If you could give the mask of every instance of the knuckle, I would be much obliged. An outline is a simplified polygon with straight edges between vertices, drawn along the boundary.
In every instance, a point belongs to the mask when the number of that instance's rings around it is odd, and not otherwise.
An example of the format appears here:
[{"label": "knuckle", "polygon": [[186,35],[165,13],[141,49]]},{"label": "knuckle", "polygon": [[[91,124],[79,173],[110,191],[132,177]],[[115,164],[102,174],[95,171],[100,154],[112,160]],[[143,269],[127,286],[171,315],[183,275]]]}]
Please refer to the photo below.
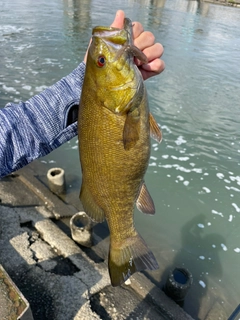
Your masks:
[{"label": "knuckle", "polygon": [[148,38],[149,43],[154,44],[155,42],[155,37],[152,32],[147,31],[146,34]]}]

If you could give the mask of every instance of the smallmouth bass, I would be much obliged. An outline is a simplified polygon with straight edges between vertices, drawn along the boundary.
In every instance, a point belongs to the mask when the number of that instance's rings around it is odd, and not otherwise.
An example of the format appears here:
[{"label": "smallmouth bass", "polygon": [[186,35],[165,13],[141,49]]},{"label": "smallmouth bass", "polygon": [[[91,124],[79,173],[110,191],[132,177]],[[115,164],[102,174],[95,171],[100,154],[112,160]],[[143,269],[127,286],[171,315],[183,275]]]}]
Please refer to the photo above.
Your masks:
[{"label": "smallmouth bass", "polygon": [[94,27],[92,34],[92,41],[88,52],[85,75],[80,102],[78,118],[78,130],[80,159],[82,171],[82,184],[80,194],[80,199],[87,214],[96,222],[102,222],[106,218],[110,233],[110,244],[108,264],[111,282],[114,287],[126,281],[134,272],[146,269],[153,270],[159,268],[156,259],[134,227],[133,213],[135,204],[140,211],[150,214],[155,214],[154,204],[144,182],[144,175],[147,169],[150,155],[150,135],[160,143],[162,137],[160,129],[153,117],[149,112],[146,89],[140,72],[134,62],[135,57],[147,64],[147,58],[138,48],[133,45],[132,32],[132,24],[130,19],[125,18],[123,29],[108,27]]}]

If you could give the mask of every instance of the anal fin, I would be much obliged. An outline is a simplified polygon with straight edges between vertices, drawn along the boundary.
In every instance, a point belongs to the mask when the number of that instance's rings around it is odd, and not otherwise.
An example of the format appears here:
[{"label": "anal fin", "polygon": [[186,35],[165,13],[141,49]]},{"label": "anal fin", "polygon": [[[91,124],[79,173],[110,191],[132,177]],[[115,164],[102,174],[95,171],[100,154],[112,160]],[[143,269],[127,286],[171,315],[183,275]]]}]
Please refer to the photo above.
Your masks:
[{"label": "anal fin", "polygon": [[140,190],[139,195],[136,202],[136,205],[139,211],[140,211],[147,214],[155,214],[155,208],[154,203],[150,195],[144,182],[143,183]]},{"label": "anal fin", "polygon": [[105,219],[104,211],[96,204],[91,193],[88,189],[85,184],[82,184],[81,190],[80,193],[80,199],[82,203],[84,209],[87,214],[93,221],[98,222],[103,222]]},{"label": "anal fin", "polygon": [[151,113],[149,113],[150,132],[151,137],[159,143],[162,141],[162,134],[161,130],[158,125],[156,121]]}]

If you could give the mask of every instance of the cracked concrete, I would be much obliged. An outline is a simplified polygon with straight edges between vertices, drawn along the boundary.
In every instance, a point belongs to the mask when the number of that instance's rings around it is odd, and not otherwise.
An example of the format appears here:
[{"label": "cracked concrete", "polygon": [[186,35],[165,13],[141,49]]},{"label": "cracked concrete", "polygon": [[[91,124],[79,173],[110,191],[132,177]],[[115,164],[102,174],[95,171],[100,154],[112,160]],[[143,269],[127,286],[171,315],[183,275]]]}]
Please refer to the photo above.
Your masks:
[{"label": "cracked concrete", "polygon": [[[1,263],[15,282],[29,302],[35,319],[56,319],[60,320],[73,319],[100,319],[93,311],[90,317],[90,310],[87,310],[85,304],[89,302],[89,291],[96,292],[107,285],[108,278],[106,273],[105,278],[94,268],[77,246],[69,239],[72,245],[68,247],[64,246],[65,250],[60,249],[63,245],[61,237],[57,247],[54,242],[46,242],[41,238],[40,233],[31,230],[25,225],[21,228],[21,215],[24,210],[23,208],[12,208],[1,206],[1,225],[5,225],[1,230],[0,246],[1,248]],[[37,222],[39,224],[39,229],[47,227],[47,231],[51,232],[55,232],[55,238],[58,239],[55,228],[56,228],[62,233],[51,221],[42,220]],[[61,264],[64,259],[68,259],[67,260],[61,271]],[[28,207],[25,213],[30,212]],[[80,308],[85,305],[84,311]],[[32,207],[30,211],[35,211]],[[69,263],[72,259],[74,263]]]},{"label": "cracked concrete", "polygon": [[69,228],[63,223],[64,219],[56,220],[64,216],[71,216],[80,209],[66,203],[51,193],[47,187],[36,177],[36,166],[33,164],[21,170],[13,176],[8,176],[0,181],[0,196],[1,200],[0,213],[0,262],[26,298],[29,303],[35,320],[70,320],[101,319],[105,320],[114,319],[150,319],[180,319],[193,319],[187,314],[148,279],[141,273],[134,274],[131,278],[130,284],[115,288],[111,287],[107,267],[108,237],[97,230],[98,224],[94,232],[94,247],[84,249],[74,242],[69,236]]}]

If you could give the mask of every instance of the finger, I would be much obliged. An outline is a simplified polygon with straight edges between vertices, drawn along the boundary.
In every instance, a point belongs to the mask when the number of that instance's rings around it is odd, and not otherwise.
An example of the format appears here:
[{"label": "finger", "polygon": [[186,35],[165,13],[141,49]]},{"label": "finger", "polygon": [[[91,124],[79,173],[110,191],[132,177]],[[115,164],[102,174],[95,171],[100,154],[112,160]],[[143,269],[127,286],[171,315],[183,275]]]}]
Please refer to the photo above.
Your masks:
[{"label": "finger", "polygon": [[116,15],[114,20],[112,24],[111,23],[111,27],[120,28],[121,30],[124,26],[124,21],[125,15],[124,11],[120,10],[119,9],[116,13]]},{"label": "finger", "polygon": [[143,33],[144,30],[142,24],[138,22],[134,22],[132,23],[133,27],[133,39],[137,38],[141,33]]},{"label": "finger", "polygon": [[151,77],[160,74],[165,68],[165,64],[163,60],[159,59],[156,59],[147,64],[140,66],[139,69],[141,72],[144,80],[146,80]]},{"label": "finger", "polygon": [[150,47],[154,44],[155,40],[155,39],[154,35],[150,32],[146,31],[143,31],[138,37],[134,39],[134,45],[138,47],[140,50],[144,50],[145,48]]},{"label": "finger", "polygon": [[[156,43],[151,46],[144,49],[143,52],[146,56],[149,63],[150,62],[153,60],[160,58],[163,54],[164,50],[162,45],[160,43]],[[141,61],[137,60],[136,59],[136,63],[138,66],[144,64]]]}]

